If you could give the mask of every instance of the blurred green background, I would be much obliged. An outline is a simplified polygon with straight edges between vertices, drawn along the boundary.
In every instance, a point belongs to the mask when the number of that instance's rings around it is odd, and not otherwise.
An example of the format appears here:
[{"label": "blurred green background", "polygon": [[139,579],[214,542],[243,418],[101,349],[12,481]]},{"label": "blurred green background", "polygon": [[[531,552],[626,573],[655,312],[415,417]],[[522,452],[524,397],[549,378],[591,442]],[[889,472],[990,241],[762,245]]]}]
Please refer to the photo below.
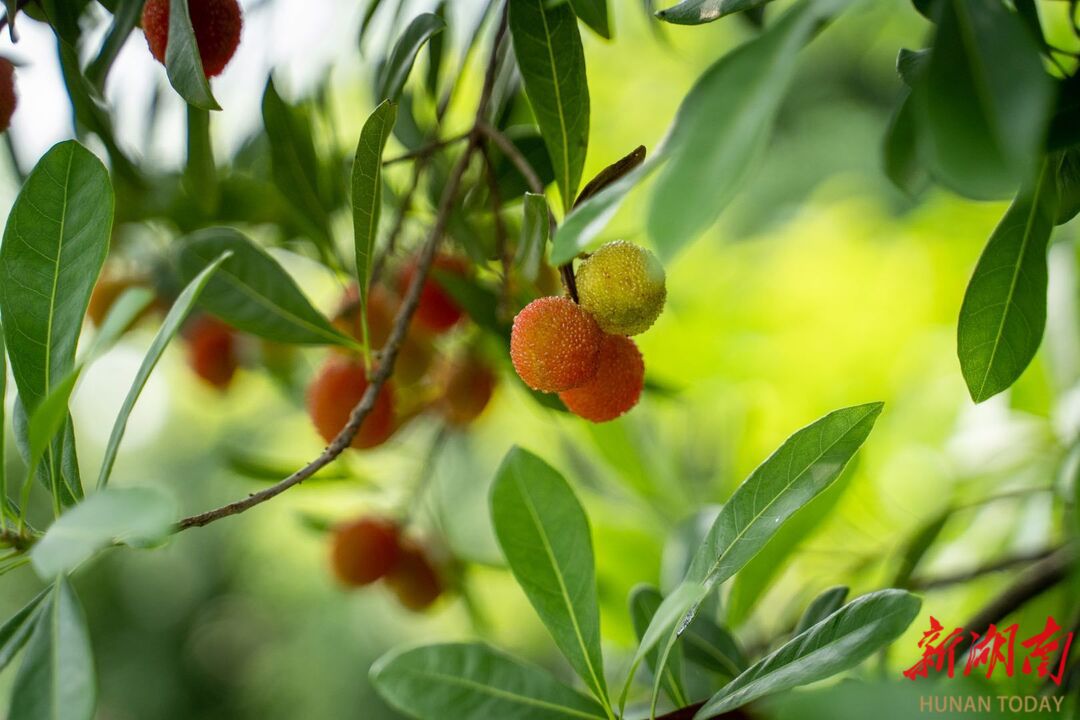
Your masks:
[{"label": "blurred green background", "polygon": [[[852,470],[792,523],[724,592],[728,616],[744,644],[760,648],[791,625],[811,598],[829,585],[850,584],[854,594],[889,584],[908,539],[947,507],[961,505],[916,574],[933,577],[1050,546],[1065,533],[1062,492],[1063,461],[1080,433],[1080,267],[1075,224],[1058,229],[1051,252],[1050,321],[1042,351],[1015,389],[977,408],[969,401],[955,355],[955,323],[969,274],[1004,204],[975,204],[935,191],[912,201],[890,187],[880,168],[880,142],[900,91],[893,60],[899,47],[919,48],[929,26],[905,0],[857,4],[805,52],[768,153],[720,223],[668,266],[668,307],[656,327],[639,339],[651,379],[666,391],[650,394],[629,416],[601,427],[544,410],[509,380],[471,431],[449,436],[416,510],[419,525],[447,554],[465,561],[467,600],[456,594],[421,616],[404,611],[383,588],[344,592],[329,575],[327,539],[304,518],[337,520],[411,501],[436,426],[415,422],[383,448],[343,459],[348,478],[312,482],[242,516],[183,533],[162,550],[110,552],[75,582],[87,608],[101,683],[100,717],[112,720],[393,718],[366,682],[370,662],[391,647],[414,642],[482,636],[571,678],[545,632],[500,561],[487,516],[487,486],[510,445],[524,444],[563,471],[581,495],[592,520],[609,673],[622,674],[635,644],[625,600],[636,582],[661,583],[665,541],[680,519],[727,498],[741,480],[793,431],[837,407],[883,399],[886,410]],[[136,410],[113,482],[167,486],[185,511],[196,512],[242,496],[261,486],[230,469],[229,458],[253,458],[286,474],[322,449],[298,399],[262,372],[245,371],[226,396],[206,388],[189,373],[179,345],[165,358]],[[616,39],[610,44],[584,32],[593,111],[586,178],[639,143],[655,147],[688,88],[706,66],[756,32],[738,18],[694,28],[651,25],[637,0],[613,0]],[[370,72],[354,43],[361,11],[354,3],[246,2],[247,22],[239,56],[214,89],[225,107],[213,128],[221,148],[234,148],[254,124],[266,67],[275,66],[291,97],[303,97],[329,71],[339,143],[351,146],[371,106],[365,82]],[[109,89],[128,145],[167,166],[183,154],[178,99],[162,96],[164,121],[144,143],[145,98],[166,79],[135,33]],[[111,420],[153,331],[142,327],[90,370],[73,403],[83,465],[96,468]],[[892,679],[917,659],[916,642],[931,615],[958,626],[1008,581],[1007,573],[927,593],[920,619],[893,649],[884,672]],[[26,165],[65,129],[30,126],[64,98],[60,84],[48,88],[50,50],[26,22],[25,54],[41,43],[11,137]],[[312,262],[280,254],[321,308],[331,310],[341,288]],[[1067,622],[1075,589],[1066,587],[1029,606],[1018,621],[1033,634],[1050,614]],[[604,235],[645,244],[639,188]],[[30,569],[4,577],[0,613],[11,614],[39,588]],[[452,107],[447,134],[466,124],[479,82],[478,58],[472,58],[465,90]],[[154,246],[169,232],[155,227],[129,242]],[[1043,2],[1044,20],[1054,27],[1066,3]],[[9,206],[18,185],[8,169],[0,201]],[[1038,687],[1029,677],[1006,680],[1010,694]],[[322,352],[306,350],[302,361],[313,369]],[[373,42],[394,34],[387,16]],[[451,12],[470,13],[475,3],[453,2]],[[10,689],[12,672],[0,677],[0,697]],[[21,472],[9,437],[11,473]],[[401,21],[429,7],[417,1]]]}]

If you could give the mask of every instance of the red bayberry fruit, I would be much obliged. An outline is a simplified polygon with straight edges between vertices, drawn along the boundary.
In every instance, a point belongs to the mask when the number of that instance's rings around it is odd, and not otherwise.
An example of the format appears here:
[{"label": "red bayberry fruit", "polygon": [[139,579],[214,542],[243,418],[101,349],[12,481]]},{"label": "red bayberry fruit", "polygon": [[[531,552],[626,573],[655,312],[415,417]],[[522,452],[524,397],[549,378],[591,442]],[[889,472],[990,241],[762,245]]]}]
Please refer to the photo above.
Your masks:
[{"label": "red bayberry fruit", "polygon": [[[204,71],[208,78],[219,75],[233,56],[239,44],[242,26],[242,12],[237,0],[188,0],[189,13]],[[170,0],[147,0],[143,9],[142,24],[151,53],[161,64],[165,63],[169,32]]]},{"label": "red bayberry fruit", "polygon": [[477,418],[487,406],[493,394],[496,382],[496,375],[489,366],[473,353],[468,353],[463,357],[457,358],[442,365],[437,373],[438,385],[443,391],[436,407],[449,424],[460,427],[467,425]]},{"label": "red bayberry fruit", "polygon": [[[431,365],[435,352],[430,337],[410,327],[400,347],[394,368],[394,377],[400,387],[416,383],[426,374]],[[369,339],[374,352],[384,347],[391,333],[395,317],[400,308],[400,299],[382,285],[371,287],[367,301],[367,315]],[[360,322],[358,290],[354,285],[344,293],[334,324],[341,330],[359,340],[363,340],[363,331]]]},{"label": "red bayberry fruit", "polygon": [[362,586],[370,584],[382,578],[392,571],[399,561],[399,530],[396,524],[386,520],[370,518],[361,519],[341,525],[334,529],[331,548],[331,563],[335,574],[342,584],[349,586]]},{"label": "red bayberry fruit", "polygon": [[[441,274],[454,275],[465,277],[469,268],[463,259],[452,256],[441,255],[436,257],[433,263],[431,274],[426,278],[421,291],[418,307],[414,318],[416,323],[433,332],[439,333],[447,331],[458,323],[464,315],[462,310],[448,292],[440,285],[436,275]],[[417,270],[417,261],[413,260],[403,271],[400,280],[400,292],[404,295],[411,284]]]},{"label": "red bayberry fruit", "polygon": [[534,389],[546,392],[558,392],[585,384],[596,374],[598,354],[604,335],[591,315],[569,299],[558,297],[544,297],[531,302],[515,317],[512,330],[510,353],[516,371],[523,381]]},{"label": "red bayberry fruit", "polygon": [[[346,426],[352,410],[360,401],[368,387],[368,381],[363,363],[356,359],[333,353],[326,360],[308,389],[307,400],[308,412],[317,430],[328,443]],[[376,396],[375,405],[365,419],[351,444],[352,448],[361,449],[374,447],[386,441],[396,429],[394,416],[392,387],[387,382]]]},{"label": "red bayberry fruit", "polygon": [[404,607],[417,612],[427,609],[436,601],[443,591],[442,582],[438,573],[421,546],[411,541],[406,541],[401,544],[399,557],[396,565],[386,577],[386,583]]},{"label": "red bayberry fruit", "polygon": [[0,58],[0,132],[4,132],[9,128],[11,120],[17,105],[17,99],[14,80],[15,70],[13,63],[5,58]]},{"label": "red bayberry fruit", "polygon": [[599,423],[615,419],[635,406],[639,400],[644,384],[644,363],[640,352],[633,341],[625,336],[607,335],[601,346],[597,371],[593,379],[583,385],[560,393],[559,397],[570,411],[586,419]]},{"label": "red bayberry fruit", "polygon": [[198,376],[211,385],[221,390],[227,389],[239,365],[237,350],[236,334],[232,328],[210,315],[201,315],[191,322],[184,332],[187,342],[189,364]]}]

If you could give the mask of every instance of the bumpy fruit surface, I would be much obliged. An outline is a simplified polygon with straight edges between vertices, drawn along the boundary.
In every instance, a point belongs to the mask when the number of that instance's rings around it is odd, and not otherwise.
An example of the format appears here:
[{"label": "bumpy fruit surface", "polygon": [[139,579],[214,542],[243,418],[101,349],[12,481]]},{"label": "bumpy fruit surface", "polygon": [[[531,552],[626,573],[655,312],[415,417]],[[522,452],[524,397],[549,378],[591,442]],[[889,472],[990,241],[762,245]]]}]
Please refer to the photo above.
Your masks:
[{"label": "bumpy fruit surface", "polygon": [[232,328],[213,317],[203,314],[190,323],[184,333],[187,340],[188,362],[196,374],[207,383],[220,390],[227,389],[239,365],[236,334]]},{"label": "bumpy fruit surface", "polygon": [[[233,56],[239,44],[242,27],[242,13],[237,0],[188,0],[189,12],[204,71],[208,78],[219,75]],[[168,40],[170,0],[147,0],[143,9],[142,24],[151,53],[160,62],[164,65]]]},{"label": "bumpy fruit surface", "polygon": [[8,59],[0,58],[0,133],[8,129],[17,104],[14,79],[15,69],[13,63]]},{"label": "bumpy fruit surface", "polygon": [[331,563],[335,574],[342,584],[349,586],[362,586],[370,584],[388,575],[398,563],[400,555],[398,526],[390,521],[374,518],[363,518],[338,526],[333,532],[331,548]]},{"label": "bumpy fruit surface", "polygon": [[442,582],[437,571],[420,545],[410,541],[406,541],[402,543],[399,559],[393,569],[386,577],[386,583],[404,607],[417,612],[427,609],[436,601],[443,591]]},{"label": "bumpy fruit surface", "polygon": [[438,381],[442,394],[438,402],[438,409],[449,424],[459,427],[466,426],[480,416],[490,401],[496,384],[496,377],[493,371],[483,360],[472,353],[468,353],[464,357],[456,358],[441,366],[438,375]]},{"label": "bumpy fruit surface", "polygon": [[[416,329],[415,323],[409,329],[400,347],[394,368],[394,377],[399,386],[411,385],[422,379],[430,368],[436,353],[430,335]],[[401,304],[400,299],[390,290],[380,285],[372,286],[368,295],[366,312],[368,324],[369,339],[373,350],[378,350],[384,347],[391,333],[394,321]],[[334,323],[340,330],[362,341],[363,331],[360,321],[358,289],[353,285],[346,292],[341,302]]]},{"label": "bumpy fruit surface", "polygon": [[620,335],[636,335],[648,329],[662,312],[666,297],[665,272],[658,259],[646,249],[625,241],[616,241],[604,245],[579,265],[576,275],[577,290],[581,305],[594,316],[597,322],[605,332]]},{"label": "bumpy fruit surface", "polygon": [[[363,363],[357,359],[343,355],[331,354],[319,370],[308,390],[307,401],[308,411],[315,427],[326,442],[330,442],[346,425],[352,410],[360,401],[369,385]],[[374,447],[383,443],[394,433],[395,427],[392,386],[387,382],[376,396],[375,405],[365,419],[351,444],[351,448],[362,449]]]},{"label": "bumpy fruit surface", "polygon": [[579,416],[597,423],[613,420],[633,408],[639,400],[644,384],[644,364],[641,353],[631,339],[620,335],[607,335],[601,347],[597,372],[594,378],[582,386],[562,392],[559,396],[569,410]]},{"label": "bumpy fruit surface", "polygon": [[531,302],[515,317],[511,335],[511,358],[516,371],[523,381],[534,389],[546,392],[560,392],[586,383],[596,374],[598,355],[604,335],[591,315],[580,306],[568,299],[560,297],[544,297]]},{"label": "bumpy fruit surface", "polygon": [[[435,257],[431,272],[423,284],[416,313],[414,319],[417,324],[431,332],[440,333],[451,329],[465,316],[462,310],[451,296],[440,284],[436,276],[441,273],[448,275],[466,276],[468,267],[464,260],[456,257],[443,255]],[[400,278],[400,291],[404,296],[417,270],[417,262],[415,260],[404,268]]]}]

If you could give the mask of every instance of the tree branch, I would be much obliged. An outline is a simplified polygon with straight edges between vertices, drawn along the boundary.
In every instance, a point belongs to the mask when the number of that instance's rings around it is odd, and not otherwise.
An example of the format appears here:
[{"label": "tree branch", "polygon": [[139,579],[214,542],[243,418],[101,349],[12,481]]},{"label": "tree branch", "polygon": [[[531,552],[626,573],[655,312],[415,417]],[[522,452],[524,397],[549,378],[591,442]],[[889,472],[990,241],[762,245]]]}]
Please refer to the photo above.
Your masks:
[{"label": "tree branch", "polygon": [[421,291],[429,273],[464,176],[482,137],[479,124],[491,97],[495,74],[494,65],[498,50],[506,33],[507,18],[505,7],[494,42],[474,125],[469,134],[467,146],[451,171],[441,197],[436,217],[420,255],[417,268],[397,314],[389,337],[379,357],[378,364],[360,401],[353,409],[345,426],[317,458],[287,477],[271,486],[238,501],[181,520],[176,527],[177,532],[191,528],[204,526],[223,518],[239,514],[273,498],[307,479],[334,460],[350,446],[360,427],[374,406],[377,396],[391,375],[399,352],[419,303]]},{"label": "tree branch", "polygon": [[913,578],[910,583],[911,589],[920,590],[931,590],[963,583],[991,574],[1030,564],[1043,560],[1060,551],[1062,546],[1057,546],[1013,555],[995,560],[965,571],[939,577]]}]

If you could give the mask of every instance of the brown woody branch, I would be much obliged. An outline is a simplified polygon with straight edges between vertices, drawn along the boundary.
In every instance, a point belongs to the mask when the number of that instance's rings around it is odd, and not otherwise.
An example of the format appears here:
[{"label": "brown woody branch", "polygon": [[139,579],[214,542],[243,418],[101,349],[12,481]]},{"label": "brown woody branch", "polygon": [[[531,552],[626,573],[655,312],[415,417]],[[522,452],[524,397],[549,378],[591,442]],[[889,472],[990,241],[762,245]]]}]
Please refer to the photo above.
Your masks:
[{"label": "brown woody branch", "polygon": [[507,20],[505,8],[495,38],[473,129],[469,133],[467,146],[451,171],[441,197],[436,217],[420,255],[416,272],[408,288],[388,339],[380,355],[378,364],[360,401],[353,409],[345,426],[317,458],[277,483],[245,498],[209,511],[183,519],[178,524],[177,531],[204,526],[223,518],[239,514],[274,497],[301,483],[332,462],[348,448],[374,406],[377,396],[391,375],[399,352],[419,303],[422,287],[429,273],[463,179],[473,154],[478,148],[482,135],[478,125],[490,100],[495,74],[495,58],[506,32]]},{"label": "brown woody branch", "polygon": [[926,578],[916,577],[911,580],[910,587],[915,590],[931,590],[964,583],[991,574],[1038,562],[1047,558],[1061,550],[1061,545],[1018,554],[995,560],[965,571],[952,574]]}]

